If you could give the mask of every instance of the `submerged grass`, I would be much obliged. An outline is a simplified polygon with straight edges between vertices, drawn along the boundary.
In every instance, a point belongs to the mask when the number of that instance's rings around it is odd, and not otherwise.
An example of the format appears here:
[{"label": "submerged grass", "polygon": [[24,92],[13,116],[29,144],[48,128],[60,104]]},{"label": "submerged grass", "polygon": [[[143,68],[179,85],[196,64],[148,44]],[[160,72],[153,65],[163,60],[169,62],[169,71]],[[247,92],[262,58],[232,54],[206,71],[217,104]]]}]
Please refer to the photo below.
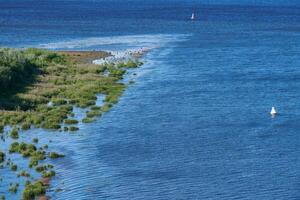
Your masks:
[{"label": "submerged grass", "polygon": [[[0,49],[0,133],[3,133],[6,125],[12,127],[9,133],[10,137],[16,141],[9,146],[9,154],[17,153],[29,159],[29,168],[33,168],[40,173],[43,178],[50,178],[55,176],[55,171],[51,170],[53,166],[38,165],[40,161],[44,161],[47,157],[53,159],[65,156],[54,152],[48,153],[45,150],[49,145],[39,149],[34,145],[38,143],[37,137],[33,139],[33,144],[20,143],[17,141],[23,130],[27,130],[33,127],[73,132],[78,130],[77,124],[80,122],[76,119],[71,119],[76,115],[73,111],[74,106],[88,109],[84,118],[80,120],[84,123],[89,123],[94,122],[95,118],[110,110],[113,105],[117,103],[119,99],[126,87],[126,84],[120,82],[127,69],[139,67],[142,63],[131,60],[124,62],[102,64],[101,66],[90,63],[92,59],[102,58],[110,55],[103,52],[56,52],[32,48],[23,50],[13,49]],[[23,192],[22,200],[34,199],[46,193],[46,187],[40,180],[33,183],[28,181]],[[100,106],[96,106],[97,96],[99,94],[105,95],[104,105]],[[6,154],[0,150],[0,163],[6,162]],[[18,171],[18,166],[9,160],[9,167],[14,171]],[[17,174],[23,177],[31,177],[26,171],[22,171]],[[17,187],[11,187],[11,191],[16,191]],[[108,77],[105,72],[109,72]]]}]

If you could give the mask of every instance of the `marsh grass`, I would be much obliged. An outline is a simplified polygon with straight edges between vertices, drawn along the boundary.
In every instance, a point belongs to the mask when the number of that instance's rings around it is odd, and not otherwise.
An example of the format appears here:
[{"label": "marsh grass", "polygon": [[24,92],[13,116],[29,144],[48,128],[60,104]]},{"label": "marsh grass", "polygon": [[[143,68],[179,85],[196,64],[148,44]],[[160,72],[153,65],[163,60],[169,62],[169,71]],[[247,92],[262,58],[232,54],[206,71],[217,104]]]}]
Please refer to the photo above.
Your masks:
[{"label": "marsh grass", "polygon": [[[39,128],[69,131],[77,131],[79,128],[75,126],[66,127],[61,125],[73,125],[79,123],[77,119],[72,119],[69,117],[74,117],[73,107],[88,108],[89,110],[82,122],[89,123],[95,120],[95,118],[110,110],[114,104],[118,102],[120,97],[126,88],[126,85],[120,82],[127,70],[131,68],[136,68],[142,64],[137,61],[129,60],[125,62],[103,64],[102,66],[95,65],[91,63],[91,59],[109,56],[109,54],[104,52],[75,52],[71,53],[65,52],[55,52],[32,48],[23,50],[13,49],[0,49],[0,133],[3,133],[5,125],[13,127],[9,134],[11,138],[15,140],[19,138],[19,128],[23,130],[27,130],[33,127]],[[47,178],[55,176],[55,171],[51,170],[54,166],[39,165],[39,162],[44,160],[48,157],[52,159],[65,156],[54,152],[49,154],[44,150],[48,148],[48,145],[38,149],[34,144],[27,144],[23,142],[13,142],[9,147],[9,154],[17,153],[28,159],[30,168],[34,167],[37,172],[40,172],[42,177]],[[40,180],[33,183],[27,181],[22,197],[23,200],[35,199],[41,195],[46,194],[46,188]],[[5,153],[0,151],[0,163],[3,162],[14,171],[17,170],[17,166],[7,159]],[[104,105],[100,106],[96,106],[97,94],[105,95]],[[17,175],[26,177],[31,175],[23,171]],[[38,143],[38,139],[34,138],[32,143]],[[25,131],[20,131],[21,135]]]}]

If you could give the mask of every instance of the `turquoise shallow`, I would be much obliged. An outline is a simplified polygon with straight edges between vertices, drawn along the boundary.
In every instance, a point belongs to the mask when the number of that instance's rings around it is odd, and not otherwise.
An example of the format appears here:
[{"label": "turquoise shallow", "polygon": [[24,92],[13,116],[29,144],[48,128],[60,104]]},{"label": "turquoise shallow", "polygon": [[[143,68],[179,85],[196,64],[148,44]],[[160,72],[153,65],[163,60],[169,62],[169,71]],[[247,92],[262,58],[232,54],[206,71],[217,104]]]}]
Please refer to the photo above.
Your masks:
[{"label": "turquoise shallow", "polygon": [[[25,47],[32,46],[52,49],[79,50],[107,50],[114,51],[147,47],[153,49],[143,58],[146,65],[136,70],[135,84],[130,85],[116,106],[109,112],[92,124],[80,125],[80,131],[73,135],[48,132],[41,130],[32,130],[21,139],[28,140],[38,135],[41,143],[53,140],[50,147],[66,154],[65,158],[54,161],[57,173],[48,194],[54,199],[60,200],[71,199],[81,200],[100,199],[227,199],[260,199],[265,200],[278,199],[300,199],[299,189],[300,177],[300,68],[300,7],[282,7],[234,5],[203,5],[195,2],[189,3],[182,1],[123,1],[119,0],[101,1],[85,1],[81,0],[63,1],[28,1],[15,0],[7,2],[0,1],[0,46]],[[4,179],[0,184],[0,194],[7,193],[6,187],[12,180],[12,173],[0,170],[0,174]],[[280,114],[272,119],[269,113],[274,105]],[[10,199],[19,199],[20,193],[14,195],[7,194]],[[189,20],[193,11],[198,19],[193,22]]]}]

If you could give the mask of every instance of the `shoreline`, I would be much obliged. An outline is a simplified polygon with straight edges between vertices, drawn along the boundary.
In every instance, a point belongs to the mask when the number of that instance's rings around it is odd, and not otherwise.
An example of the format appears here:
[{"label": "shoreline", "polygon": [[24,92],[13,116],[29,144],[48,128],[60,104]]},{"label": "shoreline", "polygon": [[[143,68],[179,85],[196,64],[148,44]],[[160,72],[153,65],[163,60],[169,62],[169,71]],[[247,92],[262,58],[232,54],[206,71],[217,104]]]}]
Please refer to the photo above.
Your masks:
[{"label": "shoreline", "polygon": [[[26,90],[22,92],[17,91],[15,95],[19,98],[23,98],[23,101],[28,101],[37,98],[38,92],[50,92],[51,94],[47,101],[43,100],[39,102],[28,110],[26,106],[6,110],[2,103],[1,105],[0,130],[3,143],[7,146],[7,150],[0,149],[1,164],[5,170],[9,165],[12,171],[22,173],[19,177],[23,177],[27,181],[23,187],[18,183],[10,183],[10,195],[12,196],[16,193],[23,196],[23,199],[32,199],[34,198],[47,199],[47,189],[51,184],[51,178],[55,176],[54,166],[45,164],[44,161],[63,158],[66,155],[55,152],[51,152],[48,148],[50,144],[44,144],[40,147],[39,138],[34,138],[31,143],[25,143],[18,138],[22,138],[25,132],[37,128],[55,130],[72,133],[78,131],[78,123],[91,123],[97,118],[109,111],[111,107],[118,102],[119,97],[130,83],[125,84],[120,82],[128,69],[140,67],[143,64],[138,60],[144,55],[139,52],[135,52],[139,57],[131,55],[125,59],[118,59],[100,64],[95,64],[94,61],[112,56],[112,53],[101,51],[58,51],[36,50],[40,54],[51,55],[51,57],[62,59],[61,56],[65,59],[63,62],[56,63],[52,63],[48,66],[43,66],[45,73],[37,74],[38,78],[32,83],[26,86]],[[21,171],[11,158],[12,154],[18,154],[23,155],[24,162],[29,159],[32,166]],[[84,118],[79,120],[74,118],[73,110],[75,107],[88,109],[87,110]],[[104,97],[103,103],[100,107],[96,105],[96,96],[103,93]],[[41,178],[33,177],[27,171],[33,168],[41,174]],[[33,192],[37,187],[40,191],[39,195]],[[0,193],[0,198],[5,199],[6,195]],[[43,119],[35,119],[35,116],[41,115]],[[5,97],[1,97],[1,104],[5,99]],[[74,81],[75,78],[75,83],[69,84],[69,81]],[[66,80],[61,80],[64,76]],[[10,140],[10,145],[6,143]],[[39,162],[44,163],[39,166]]]}]

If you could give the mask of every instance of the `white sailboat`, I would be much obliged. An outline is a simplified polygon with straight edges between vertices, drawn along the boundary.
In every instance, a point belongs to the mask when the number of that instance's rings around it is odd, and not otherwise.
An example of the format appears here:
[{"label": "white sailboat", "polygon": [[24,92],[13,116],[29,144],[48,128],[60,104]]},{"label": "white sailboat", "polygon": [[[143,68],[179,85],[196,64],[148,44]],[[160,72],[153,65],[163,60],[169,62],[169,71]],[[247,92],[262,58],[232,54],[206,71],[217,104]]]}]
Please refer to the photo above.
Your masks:
[{"label": "white sailboat", "polygon": [[270,114],[273,116],[275,116],[277,113],[276,109],[274,108],[276,107],[272,107]]},{"label": "white sailboat", "polygon": [[196,14],[192,13],[191,20],[195,20],[196,18],[195,19],[195,15]]}]

